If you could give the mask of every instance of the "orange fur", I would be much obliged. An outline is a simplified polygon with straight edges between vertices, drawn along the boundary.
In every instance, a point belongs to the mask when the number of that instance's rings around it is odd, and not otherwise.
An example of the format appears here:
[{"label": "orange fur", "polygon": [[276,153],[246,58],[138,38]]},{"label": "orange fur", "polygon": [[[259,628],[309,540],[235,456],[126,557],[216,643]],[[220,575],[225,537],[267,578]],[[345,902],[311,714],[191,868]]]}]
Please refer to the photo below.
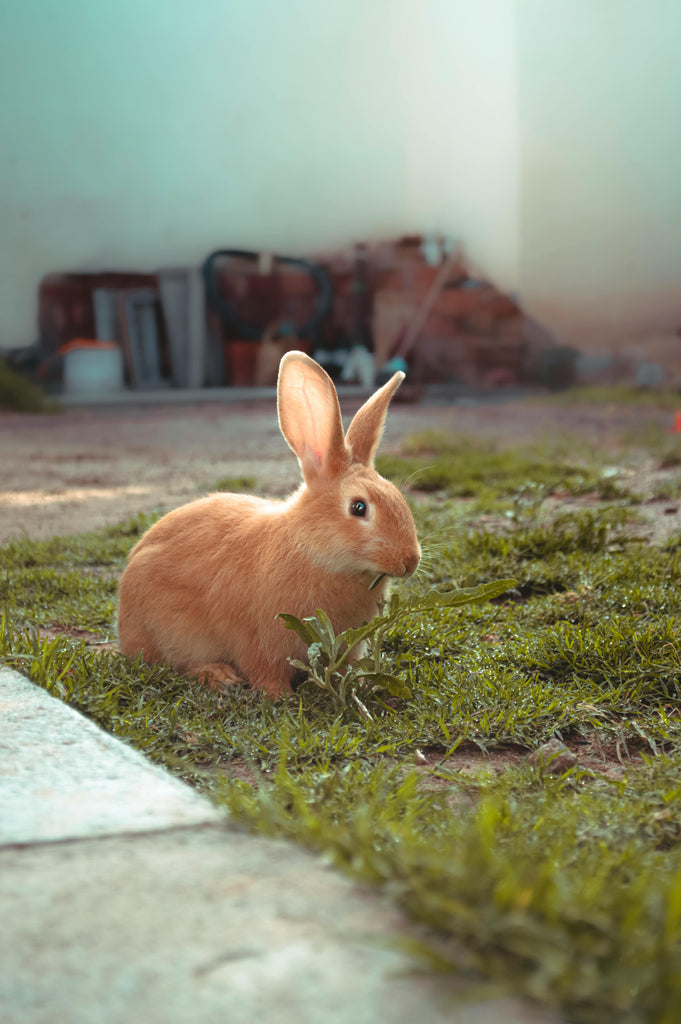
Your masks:
[{"label": "orange fur", "polygon": [[[147,662],[168,661],[178,670],[197,675],[209,684],[232,683],[242,678],[273,696],[287,691],[295,671],[287,659],[304,657],[304,647],[297,635],[286,629],[276,613],[289,611],[301,618],[324,608],[337,632],[362,623],[375,615],[391,584],[387,577],[371,592],[368,586],[379,572],[389,577],[409,576],[419,563],[420,551],[411,512],[399,491],[374,471],[373,459],[391,396],[403,377],[398,374],[358,412],[351,426],[363,462],[353,461],[353,448],[344,438],[335,388],[323,369],[302,353],[292,352],[282,359],[279,375],[279,415],[282,431],[299,460],[305,482],[284,502],[234,494],[213,494],[172,511],[151,527],[134,548],[119,586],[119,638],[122,651],[132,656],[141,652]],[[350,514],[351,503],[359,497],[368,504],[368,515],[361,519]]]}]

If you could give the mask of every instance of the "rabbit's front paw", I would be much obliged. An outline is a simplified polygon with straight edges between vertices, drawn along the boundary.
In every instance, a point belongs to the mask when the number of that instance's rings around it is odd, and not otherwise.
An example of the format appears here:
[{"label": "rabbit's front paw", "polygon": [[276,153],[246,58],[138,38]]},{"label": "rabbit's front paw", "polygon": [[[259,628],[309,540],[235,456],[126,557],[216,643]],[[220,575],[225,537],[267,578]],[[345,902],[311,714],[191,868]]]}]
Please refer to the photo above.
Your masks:
[{"label": "rabbit's front paw", "polygon": [[227,685],[243,684],[245,681],[235,670],[229,663],[211,663],[201,667],[196,674],[199,682],[211,689],[224,689]]}]

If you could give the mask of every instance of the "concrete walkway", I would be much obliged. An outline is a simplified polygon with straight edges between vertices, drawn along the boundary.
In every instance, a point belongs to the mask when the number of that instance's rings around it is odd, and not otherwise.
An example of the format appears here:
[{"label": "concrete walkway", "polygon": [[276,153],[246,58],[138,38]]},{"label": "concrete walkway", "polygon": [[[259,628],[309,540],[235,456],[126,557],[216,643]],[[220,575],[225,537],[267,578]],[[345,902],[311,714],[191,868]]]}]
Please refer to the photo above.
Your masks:
[{"label": "concrete walkway", "polygon": [[254,837],[239,831],[210,803],[14,671],[0,668],[0,1020],[5,1024],[312,1024],[413,1024],[545,1024],[556,1019],[512,999],[462,1004],[449,983],[413,971],[413,963],[395,948],[396,936],[414,934],[400,914],[385,901],[325,866],[320,859],[286,843]]}]

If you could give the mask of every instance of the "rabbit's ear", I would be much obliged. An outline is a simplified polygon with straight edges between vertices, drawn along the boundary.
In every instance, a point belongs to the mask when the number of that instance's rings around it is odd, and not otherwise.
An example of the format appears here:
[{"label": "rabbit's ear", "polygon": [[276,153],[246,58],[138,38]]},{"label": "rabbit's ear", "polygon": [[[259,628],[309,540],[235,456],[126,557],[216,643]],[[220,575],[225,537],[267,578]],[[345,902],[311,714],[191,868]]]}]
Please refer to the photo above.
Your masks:
[{"label": "rabbit's ear", "polygon": [[278,381],[278,412],[280,428],[287,442],[298,458],[304,480],[309,484],[324,476],[334,476],[346,469],[350,458],[346,449],[339,402],[333,382],[320,365],[301,351],[292,351],[284,355],[280,363]]},{"label": "rabbit's ear", "polygon": [[360,408],[354,417],[347,431],[346,440],[352,452],[352,460],[372,468],[375,454],[380,442],[389,404],[395,392],[405,377],[404,373],[399,371]]}]

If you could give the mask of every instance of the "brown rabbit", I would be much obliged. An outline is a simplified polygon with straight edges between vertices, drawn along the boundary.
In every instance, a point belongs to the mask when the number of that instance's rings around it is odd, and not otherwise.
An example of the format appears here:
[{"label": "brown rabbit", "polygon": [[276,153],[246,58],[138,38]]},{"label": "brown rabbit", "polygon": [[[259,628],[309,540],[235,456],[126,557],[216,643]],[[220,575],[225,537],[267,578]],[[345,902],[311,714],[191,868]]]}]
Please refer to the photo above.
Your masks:
[{"label": "brown rabbit", "polygon": [[[245,681],[273,696],[288,692],[295,672],[288,659],[305,657],[303,642],[276,615],[288,611],[302,618],[324,608],[337,632],[371,619],[387,596],[392,578],[412,575],[421,556],[412,514],[399,490],[375,471],[373,464],[390,400],[405,375],[398,372],[359,409],[344,436],[339,402],[333,383],[322,367],[302,352],[292,351],[281,359],[278,380],[278,412],[281,431],[298,459],[304,483],[285,501],[236,494],[214,493],[170,512],[149,529],[132,551],[120,582],[119,637],[122,652],[131,656],[142,654],[147,663],[167,661],[175,668],[213,685]],[[372,590],[368,589],[379,573],[386,576]]]}]

